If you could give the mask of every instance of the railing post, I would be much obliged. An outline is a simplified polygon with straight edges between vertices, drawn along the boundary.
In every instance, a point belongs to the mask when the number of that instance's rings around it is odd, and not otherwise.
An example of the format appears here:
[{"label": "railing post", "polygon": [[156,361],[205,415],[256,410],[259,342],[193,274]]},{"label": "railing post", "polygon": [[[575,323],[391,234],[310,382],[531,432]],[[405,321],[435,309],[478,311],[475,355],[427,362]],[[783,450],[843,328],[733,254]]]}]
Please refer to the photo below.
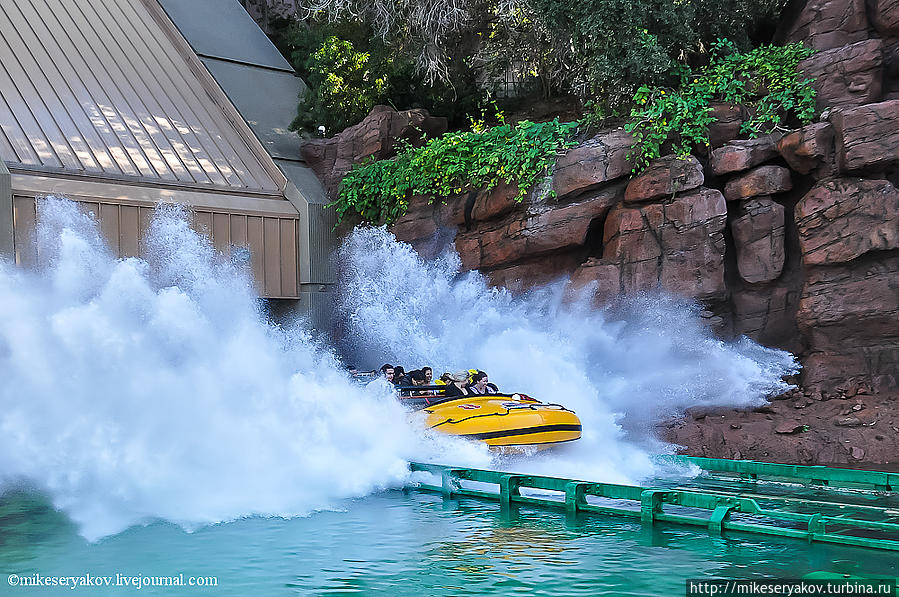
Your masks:
[{"label": "railing post", "polygon": [[500,501],[501,505],[507,506],[511,505],[514,497],[520,496],[519,486],[523,477],[519,475],[515,475],[507,474],[500,477],[499,485],[500,491]]},{"label": "railing post", "polygon": [[667,492],[663,490],[658,490],[652,489],[641,492],[641,521],[645,524],[653,525],[656,514],[662,512],[662,501],[664,496]]},{"label": "railing post", "polygon": [[730,514],[734,508],[734,504],[729,502],[723,502],[716,506],[711,515],[708,524],[708,529],[711,534],[721,534],[723,530],[723,524],[725,520],[729,518]]},{"label": "railing post", "polygon": [[566,484],[565,491],[565,498],[566,508],[569,512],[576,513],[581,506],[586,504],[586,500],[585,493],[587,488],[594,484],[574,481]]},{"label": "railing post", "polygon": [[808,520],[809,542],[813,541],[813,536],[816,534],[826,534],[826,524],[823,519],[823,515],[820,513],[815,513],[810,516]]}]

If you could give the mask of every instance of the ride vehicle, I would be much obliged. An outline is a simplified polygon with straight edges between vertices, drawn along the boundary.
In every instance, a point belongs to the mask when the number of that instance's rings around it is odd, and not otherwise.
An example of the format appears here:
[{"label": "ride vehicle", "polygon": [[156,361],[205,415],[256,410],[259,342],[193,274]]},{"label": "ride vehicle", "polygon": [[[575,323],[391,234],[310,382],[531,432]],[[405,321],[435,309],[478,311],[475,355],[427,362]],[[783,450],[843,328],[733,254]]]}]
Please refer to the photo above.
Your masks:
[{"label": "ride vehicle", "polygon": [[512,448],[532,448],[543,449],[580,439],[582,430],[581,423],[575,412],[558,404],[544,403],[522,393],[474,395],[445,397],[446,385],[419,386],[397,386],[398,398],[404,405],[424,415],[424,422],[427,427],[446,434],[468,439],[483,441],[493,449],[504,450]]}]

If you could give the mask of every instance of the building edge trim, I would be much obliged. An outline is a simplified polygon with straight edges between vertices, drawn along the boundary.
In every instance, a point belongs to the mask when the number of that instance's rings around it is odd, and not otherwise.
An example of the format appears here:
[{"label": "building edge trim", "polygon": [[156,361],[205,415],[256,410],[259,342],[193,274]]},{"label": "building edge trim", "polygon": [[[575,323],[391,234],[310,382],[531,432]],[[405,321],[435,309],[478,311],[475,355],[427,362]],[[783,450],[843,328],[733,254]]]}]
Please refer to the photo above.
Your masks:
[{"label": "building edge trim", "polygon": [[11,175],[4,162],[0,159],[0,258],[6,257],[15,260],[14,245],[14,219],[12,195],[12,188]]}]

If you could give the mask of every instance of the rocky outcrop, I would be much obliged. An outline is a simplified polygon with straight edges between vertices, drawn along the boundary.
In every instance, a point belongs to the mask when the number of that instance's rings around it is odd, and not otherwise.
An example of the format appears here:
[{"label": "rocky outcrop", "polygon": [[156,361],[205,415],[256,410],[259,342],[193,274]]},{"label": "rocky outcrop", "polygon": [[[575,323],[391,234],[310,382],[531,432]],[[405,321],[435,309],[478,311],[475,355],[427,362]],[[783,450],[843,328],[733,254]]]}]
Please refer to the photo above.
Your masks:
[{"label": "rocky outcrop", "polygon": [[790,170],[781,166],[771,165],[764,165],[731,179],[725,184],[724,195],[729,201],[747,199],[758,196],[769,195],[785,192],[792,189],[792,180]]},{"label": "rocky outcrop", "polygon": [[711,103],[712,110],[710,114],[714,120],[708,127],[708,135],[711,148],[716,148],[730,141],[739,137],[741,126],[747,115],[746,109],[741,106],[725,103]]},{"label": "rocky outcrop", "polygon": [[[624,189],[624,183],[618,183],[594,192],[583,194],[574,201],[563,203],[550,200],[532,201],[522,206],[522,210],[503,218],[482,224],[470,232],[461,232],[456,237],[456,247],[466,267],[487,270],[538,256],[545,253],[556,252],[583,245],[590,227],[594,220],[604,217],[611,206],[621,202]],[[408,215],[396,224],[403,225]]]},{"label": "rocky outcrop", "polygon": [[[739,140],[746,108],[722,104],[712,106],[717,122],[709,127],[710,148],[684,162],[664,157],[632,180],[628,156],[633,140],[623,129],[606,130],[559,156],[551,173],[552,199],[531,191],[520,201],[514,184],[474,190],[433,203],[428,197],[411,197],[409,212],[392,227],[399,239],[411,241],[424,256],[434,255],[447,241],[454,242],[465,268],[479,268],[494,283],[518,290],[568,275],[572,286],[604,302],[621,293],[663,289],[702,301],[721,332],[748,335],[766,345],[787,348],[802,357],[804,385],[825,390],[864,382],[879,396],[899,393],[899,202],[899,34],[896,30],[895,0],[870,0],[867,14],[864,0],[810,0],[794,4],[800,12],[782,40],[804,41],[819,51],[801,65],[807,75],[816,76],[822,120],[778,136]],[[407,118],[375,111],[368,122],[304,151],[304,156],[334,191],[338,175],[365,155],[391,155],[392,145],[387,133],[408,131]],[[785,423],[794,432],[774,435],[789,438],[804,436]]]},{"label": "rocky outcrop", "polygon": [[880,171],[899,163],[899,100],[893,100],[847,109],[836,110],[832,116],[835,132],[837,164],[840,172],[870,171]]},{"label": "rocky outcrop", "polygon": [[788,29],[786,40],[791,42],[802,41],[814,49],[821,51],[841,47],[859,41],[868,39],[868,22],[866,13],[865,0],[810,0],[803,5],[801,12]]},{"label": "rocky outcrop", "polygon": [[829,123],[823,122],[811,124],[783,136],[777,143],[777,150],[792,170],[802,174],[816,173],[816,179],[831,175],[835,171],[834,156],[834,137],[833,126]]},{"label": "rocky outcrop", "polygon": [[553,173],[552,188],[560,196],[581,193],[600,184],[622,177],[631,171],[632,165],[627,158],[633,144],[633,137],[620,128],[612,131],[601,133],[572,149],[558,159]]},{"label": "rocky outcrop", "polygon": [[742,216],[733,221],[731,228],[733,234],[739,273],[743,280],[750,283],[769,282],[779,277],[783,269],[785,256],[784,243],[784,207],[768,198],[757,198],[745,202],[741,207]]},{"label": "rocky outcrop", "polygon": [[644,172],[632,179],[627,186],[625,193],[624,200],[628,202],[638,202],[649,201],[693,189],[702,185],[704,181],[703,169],[697,158],[692,156],[682,160],[671,155],[653,161]]},{"label": "rocky outcrop", "polygon": [[[820,122],[786,134],[781,139],[729,144],[708,158],[726,173],[713,181],[720,189],[704,187],[700,160],[657,159],[645,173],[628,181],[620,131],[603,133],[560,158],[555,180],[557,190],[568,189],[568,194],[543,199],[531,193],[519,203],[517,187],[504,185],[449,198],[444,205],[421,197],[411,199],[409,212],[393,226],[399,238],[413,242],[424,255],[434,254],[443,230],[449,229],[465,268],[478,268],[495,283],[519,290],[569,274],[572,290],[588,291],[600,303],[619,294],[661,289],[706,302],[720,329],[746,334],[768,345],[783,347],[803,355],[806,383],[827,385],[861,377],[884,392],[896,380],[891,372],[897,361],[892,318],[899,318],[894,306],[898,274],[890,259],[899,260],[899,192],[887,179],[835,178],[834,130],[843,136],[848,163],[871,165],[873,157],[861,161],[858,138],[872,146],[890,147],[893,128],[847,124],[865,121],[865,114],[884,114],[884,105],[842,110],[834,123]],[[796,164],[795,171],[778,164]],[[802,182],[794,191],[794,176]]]},{"label": "rocky outcrop", "polygon": [[770,160],[778,154],[776,143],[779,137],[766,135],[759,138],[733,141],[722,147],[713,150],[710,155],[710,165],[714,175],[722,175],[746,170]]},{"label": "rocky outcrop", "polygon": [[838,179],[820,182],[796,205],[796,220],[803,260],[808,267],[796,317],[799,329],[805,336],[809,354],[805,362],[805,380],[811,384],[829,386],[851,377],[861,377],[870,381],[875,388],[886,391],[896,386],[899,369],[899,230],[899,191],[888,181],[854,179]]},{"label": "rocky outcrop", "polygon": [[813,86],[817,93],[816,101],[819,109],[823,110],[828,107],[853,106],[882,100],[883,64],[883,42],[879,39],[867,39],[852,44],[816,53],[800,63],[799,67],[807,77],[814,79]]},{"label": "rocky outcrop", "polygon": [[800,200],[795,209],[796,224],[804,263],[808,265],[822,265],[848,262],[867,252],[899,249],[899,191],[888,181],[853,179],[836,179],[820,182]]},{"label": "rocky outcrop", "polygon": [[661,288],[698,299],[721,299],[725,293],[723,256],[725,244],[723,233],[727,214],[726,203],[720,191],[704,188],[681,195],[670,201],[634,208],[621,205],[612,210],[606,221],[604,233],[604,253],[602,259],[589,261],[573,274],[576,283],[582,285],[595,281],[604,294],[608,290],[630,293]]},{"label": "rocky outcrop", "polygon": [[883,83],[884,100],[888,100],[899,99],[899,34],[895,37],[885,38],[883,48],[884,70],[884,85]]},{"label": "rocky outcrop", "polygon": [[800,292],[789,284],[772,286],[754,286],[750,285],[733,288],[731,298],[733,309],[733,331],[735,335],[746,335],[767,346],[776,346],[801,355],[805,349],[800,337],[795,317]]},{"label": "rocky outcrop", "polygon": [[426,134],[429,138],[443,134],[447,129],[447,118],[430,116],[426,110],[415,109],[399,112],[388,106],[375,106],[367,118],[360,123],[348,128],[334,137],[306,141],[301,147],[301,155],[322,182],[329,195],[334,196],[344,175],[357,163],[367,158],[382,159],[393,157],[396,153],[396,141],[401,138],[414,145],[422,143],[422,135]]},{"label": "rocky outcrop", "polygon": [[871,5],[871,17],[872,24],[877,31],[884,37],[893,36],[899,36],[899,0],[872,0]]},{"label": "rocky outcrop", "polygon": [[895,252],[884,257],[865,256],[844,264],[813,267],[809,270],[799,303],[797,318],[800,331],[805,335],[809,353],[803,361],[805,382],[813,386],[833,387],[851,378],[868,380],[880,393],[895,390],[899,371],[899,254]]}]

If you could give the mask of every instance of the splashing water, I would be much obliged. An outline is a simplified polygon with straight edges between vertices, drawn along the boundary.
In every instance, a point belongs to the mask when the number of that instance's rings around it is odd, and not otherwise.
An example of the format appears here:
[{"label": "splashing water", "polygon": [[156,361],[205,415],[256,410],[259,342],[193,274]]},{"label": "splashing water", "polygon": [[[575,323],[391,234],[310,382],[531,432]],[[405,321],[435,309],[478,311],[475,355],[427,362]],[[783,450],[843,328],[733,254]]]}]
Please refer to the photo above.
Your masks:
[{"label": "splashing water", "polygon": [[[350,381],[334,354],[301,327],[286,329],[266,322],[244,266],[228,261],[188,227],[187,215],[172,207],[158,208],[148,234],[145,259],[116,259],[104,244],[96,222],[67,200],[49,199],[39,203],[37,246],[42,266],[31,271],[0,263],[0,437],[0,490],[22,483],[45,490],[91,540],[142,522],[165,518],[187,528],[254,515],[294,516],[341,505],[339,500],[402,484],[409,478],[406,463],[410,459],[482,467],[492,466],[485,446],[422,432],[381,383],[362,388]],[[515,469],[603,481],[632,481],[653,472],[647,446],[638,431],[693,404],[752,405],[784,386],[779,377],[796,369],[792,356],[744,341],[720,343],[701,325],[693,307],[669,296],[643,297],[621,303],[617,311],[592,309],[583,301],[564,301],[561,284],[519,297],[489,287],[477,272],[459,274],[459,257],[449,253],[428,263],[382,229],[357,229],[342,245],[343,280],[340,307],[355,362],[376,366],[386,361],[450,371],[475,366],[486,370],[502,390],[519,391],[575,409],[584,423],[584,438],[554,453],[515,462]]]},{"label": "splashing water", "polygon": [[474,465],[487,463],[486,450],[458,441],[430,440],[417,431],[386,387],[361,388],[350,381],[331,352],[316,347],[303,329],[285,330],[265,322],[247,274],[218,255],[207,241],[189,229],[185,215],[174,208],[159,208],[148,233],[147,259],[115,259],[104,244],[95,221],[67,200],[49,199],[39,202],[38,250],[43,266],[31,272],[0,262],[0,450],[0,489],[24,482],[48,492],[57,506],[67,512],[90,540],[159,517],[189,527],[252,515],[300,515],[337,504],[340,498],[360,496],[407,479],[407,460],[449,450]]},{"label": "splashing water", "polygon": [[745,338],[729,343],[717,339],[702,323],[696,306],[669,295],[646,295],[623,300],[613,308],[601,310],[590,307],[586,297],[567,301],[562,282],[516,298],[504,290],[491,288],[477,271],[459,274],[460,260],[452,251],[431,262],[424,261],[406,244],[397,242],[384,228],[358,228],[346,239],[338,255],[343,273],[338,311],[345,322],[344,352],[374,368],[384,362],[415,368],[430,364],[436,373],[476,367],[485,370],[502,391],[526,393],[544,401],[560,403],[576,411],[583,423],[583,438],[559,451],[516,463],[518,470],[607,481],[629,481],[652,473],[646,449],[663,449],[661,443],[652,441],[654,424],[696,405],[753,406],[763,403],[766,396],[789,388],[780,378],[798,371],[795,358],[786,352],[764,348]]}]

